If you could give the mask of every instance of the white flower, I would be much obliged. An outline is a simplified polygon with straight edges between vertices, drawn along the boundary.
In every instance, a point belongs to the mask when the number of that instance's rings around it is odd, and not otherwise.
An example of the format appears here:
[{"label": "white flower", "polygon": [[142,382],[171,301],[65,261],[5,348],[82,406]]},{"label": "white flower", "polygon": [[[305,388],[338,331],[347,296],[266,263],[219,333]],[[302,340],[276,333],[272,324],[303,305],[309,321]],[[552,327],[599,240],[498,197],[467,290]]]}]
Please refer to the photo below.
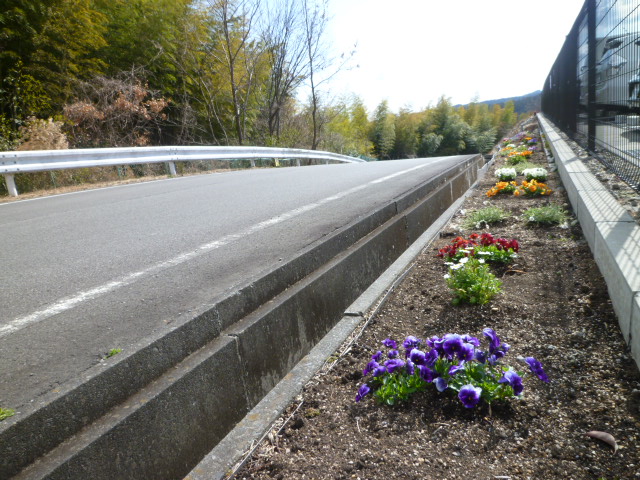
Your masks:
[{"label": "white flower", "polygon": [[493,255],[493,252],[484,251],[481,251],[477,252],[477,255]]},{"label": "white flower", "polygon": [[481,264],[484,264],[485,262],[485,260],[484,259],[480,259],[477,261]]},{"label": "white flower", "polygon": [[448,274],[445,274],[444,277],[446,279],[448,279],[452,277]]},{"label": "white flower", "polygon": [[535,218],[534,216],[530,216],[529,219],[530,222],[535,222]]},{"label": "white flower", "polygon": [[450,269],[453,270],[457,270],[463,267],[464,266],[461,262],[460,264],[456,264],[451,266]]},{"label": "white flower", "polygon": [[464,257],[459,260],[459,264],[463,264],[462,265],[468,262],[469,258],[468,257]]},{"label": "white flower", "polygon": [[546,169],[542,168],[529,168],[531,169],[526,169],[522,172],[525,177],[530,178],[537,178],[542,179],[547,177],[548,173]]}]

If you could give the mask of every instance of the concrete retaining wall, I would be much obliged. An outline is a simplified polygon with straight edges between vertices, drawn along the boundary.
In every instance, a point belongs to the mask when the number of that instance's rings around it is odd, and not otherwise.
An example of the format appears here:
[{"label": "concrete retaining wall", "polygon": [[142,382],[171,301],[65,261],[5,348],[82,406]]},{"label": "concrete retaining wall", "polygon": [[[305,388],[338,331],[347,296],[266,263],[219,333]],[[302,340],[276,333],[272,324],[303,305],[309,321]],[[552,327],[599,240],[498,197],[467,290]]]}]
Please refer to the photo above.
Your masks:
[{"label": "concrete retaining wall", "polygon": [[[130,356],[115,360],[107,371],[88,375],[92,388],[82,392],[83,385],[52,401],[26,418],[13,420],[0,431],[0,478],[9,478],[28,465],[16,478],[168,479],[181,478],[241,420],[342,317],[344,311],[430,224],[474,183],[484,160],[476,156],[337,232],[276,271],[269,272],[217,302],[177,328],[169,336],[150,341]],[[112,382],[119,377],[124,393]]]},{"label": "concrete retaining wall", "polygon": [[640,227],[628,213],[580,160],[557,132],[554,126],[542,114],[538,114],[538,119],[551,149],[563,183],[599,269],[606,281],[610,297],[624,337],[630,347],[632,355],[640,368]]}]

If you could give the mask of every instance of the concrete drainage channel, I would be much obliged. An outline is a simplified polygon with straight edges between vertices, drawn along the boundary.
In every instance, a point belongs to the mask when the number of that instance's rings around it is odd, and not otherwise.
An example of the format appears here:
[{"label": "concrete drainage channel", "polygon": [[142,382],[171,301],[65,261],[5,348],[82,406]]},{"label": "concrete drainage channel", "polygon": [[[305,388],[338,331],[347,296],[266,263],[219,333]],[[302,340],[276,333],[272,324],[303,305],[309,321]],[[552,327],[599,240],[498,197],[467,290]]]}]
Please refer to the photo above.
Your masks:
[{"label": "concrete drainage channel", "polygon": [[269,272],[200,312],[162,337],[148,340],[129,355],[113,359],[112,365],[91,370],[87,376],[64,391],[51,394],[29,410],[0,423],[0,478],[37,479],[113,479],[181,479],[196,467],[199,471],[212,457],[207,455],[281,381],[343,317],[345,310],[444,212],[474,184],[484,161],[480,155],[466,157],[461,163],[367,216],[339,230],[276,270]]}]

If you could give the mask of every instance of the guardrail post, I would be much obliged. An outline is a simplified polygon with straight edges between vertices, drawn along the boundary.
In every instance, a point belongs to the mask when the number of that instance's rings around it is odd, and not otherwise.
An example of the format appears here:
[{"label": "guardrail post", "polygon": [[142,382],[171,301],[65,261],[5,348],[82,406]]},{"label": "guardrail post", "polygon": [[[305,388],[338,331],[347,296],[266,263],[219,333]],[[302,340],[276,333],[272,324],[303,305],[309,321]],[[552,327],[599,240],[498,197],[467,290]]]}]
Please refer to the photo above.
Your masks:
[{"label": "guardrail post", "polygon": [[257,167],[256,166],[255,161],[256,160],[252,158],[251,160],[250,158],[250,166],[253,168]]},{"label": "guardrail post", "polygon": [[18,193],[13,174],[4,174],[4,176],[9,195],[12,196],[17,197]]},{"label": "guardrail post", "polygon": [[171,176],[176,176],[177,174],[175,164],[173,161],[169,161],[171,162],[167,162],[169,169],[169,171]]},{"label": "guardrail post", "polygon": [[300,167],[301,166],[300,159],[298,158],[296,158],[296,166]]}]

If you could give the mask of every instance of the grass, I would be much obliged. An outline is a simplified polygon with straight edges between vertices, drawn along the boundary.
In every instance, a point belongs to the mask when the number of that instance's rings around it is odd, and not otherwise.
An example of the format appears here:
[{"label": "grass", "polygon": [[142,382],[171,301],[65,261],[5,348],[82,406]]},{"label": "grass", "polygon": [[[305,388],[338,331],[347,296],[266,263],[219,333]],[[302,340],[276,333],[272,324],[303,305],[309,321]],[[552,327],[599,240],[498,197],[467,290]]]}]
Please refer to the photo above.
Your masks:
[{"label": "grass", "polygon": [[116,355],[121,352],[122,352],[122,349],[120,348],[113,348],[106,354],[106,358],[110,358]]},{"label": "grass", "polygon": [[523,213],[525,223],[532,225],[561,225],[568,221],[568,213],[559,205],[552,204],[546,206],[530,208]]},{"label": "grass", "polygon": [[510,215],[502,209],[494,206],[490,206],[482,209],[470,211],[463,223],[464,228],[471,230],[489,227],[492,224],[498,223],[506,219]]},{"label": "grass", "polygon": [[2,421],[14,415],[15,414],[15,410],[11,409],[0,408],[0,421]]}]

